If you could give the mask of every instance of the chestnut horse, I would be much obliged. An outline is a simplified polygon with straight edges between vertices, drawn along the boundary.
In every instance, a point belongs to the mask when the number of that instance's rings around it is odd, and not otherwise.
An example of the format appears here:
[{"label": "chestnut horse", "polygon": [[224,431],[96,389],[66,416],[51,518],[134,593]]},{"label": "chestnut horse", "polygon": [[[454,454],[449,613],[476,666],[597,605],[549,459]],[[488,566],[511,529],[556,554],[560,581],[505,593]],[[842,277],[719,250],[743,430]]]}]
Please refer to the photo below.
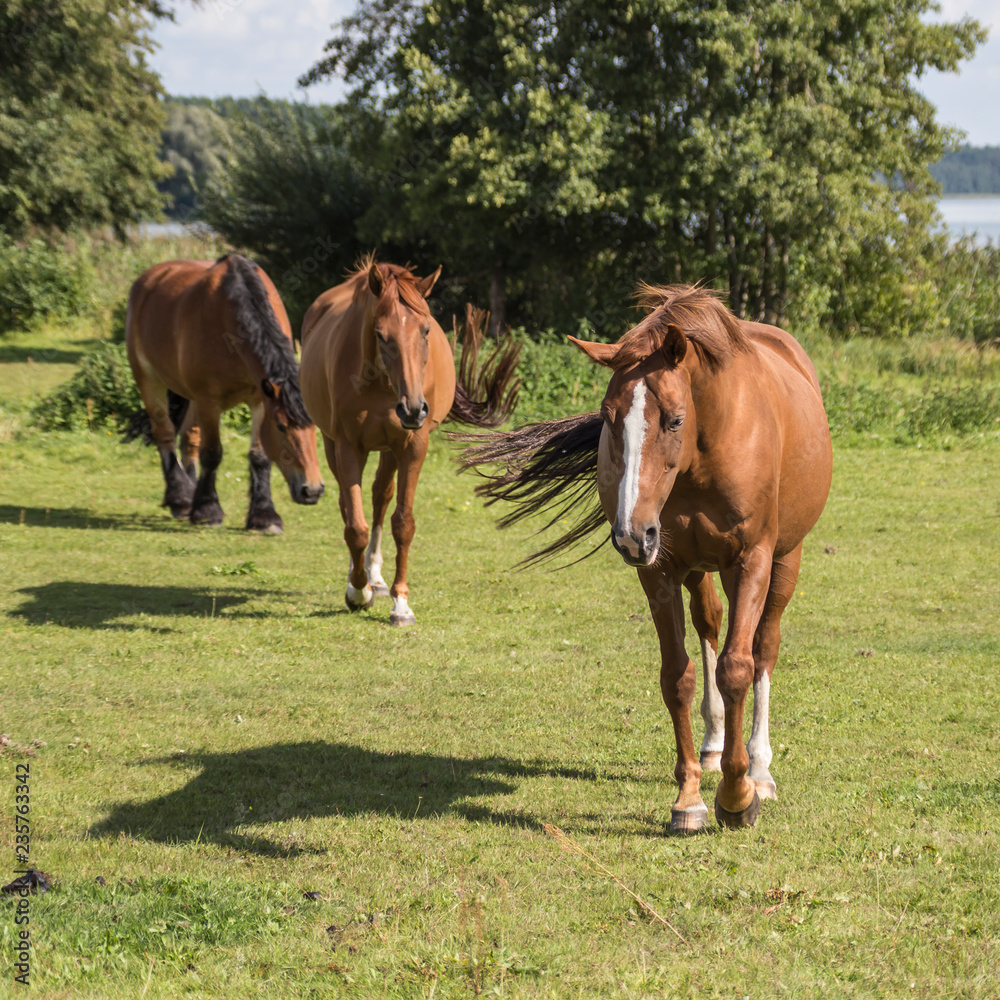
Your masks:
[{"label": "chestnut horse", "polygon": [[[607,519],[612,525],[611,540],[627,564],[636,567],[657,630],[661,653],[661,691],[675,730],[679,793],[671,812],[671,830],[684,833],[700,830],[709,816],[699,790],[703,768],[723,771],[714,802],[717,821],[730,828],[754,824],[763,798],[776,798],[768,731],[769,684],[778,653],[780,618],[792,595],[799,571],[803,540],[823,511],[831,481],[831,441],[815,370],[802,348],[790,335],[775,327],[738,320],[709,291],[688,286],[642,287],[639,298],[649,314],[616,345],[569,340],[612,374],[600,412],[534,425],[490,438],[466,451],[465,467],[503,461],[508,467],[478,488],[491,501],[510,498],[521,504],[501,522],[510,524],[542,509],[556,522],[596,488],[600,503],[585,510],[574,529],[532,558],[544,557],[565,548]],[[705,737],[699,757],[695,755],[691,719],[697,673],[686,652],[682,584],[689,592],[692,621],[702,643]],[[721,656],[717,649],[723,610],[711,574],[718,571],[729,605],[728,629]],[[744,705],[752,682],[755,695],[750,743],[743,744]]]},{"label": "chestnut horse", "polygon": [[[518,385],[514,382],[519,346],[511,344],[499,346],[480,374],[466,352],[478,350],[479,339],[469,312],[458,382],[451,344],[425,303],[442,269],[419,280],[410,268],[376,262],[371,256],[342,284],[323,293],[311,306],[303,320],[301,378],[303,397],[322,434],[328,463],[337,480],[350,564],[345,603],[351,611],[371,606],[376,595],[389,593],[393,600],[390,624],[407,626],[416,620],[408,602],[407,563],[415,528],[413,507],[418,478],[427,452],[430,432],[448,417],[481,427],[497,426],[505,420],[515,405]],[[384,518],[393,494],[398,471],[398,498],[390,523],[396,550],[395,577],[390,591],[383,577],[381,544]],[[373,525],[370,533],[364,515],[361,481],[368,454],[374,451],[381,453],[372,489]],[[486,398],[476,402],[471,394],[478,391]]]},{"label": "chestnut horse", "polygon": [[[289,320],[273,283],[255,263],[237,255],[225,255],[217,261],[170,261],[153,266],[137,279],[130,292],[126,322],[126,342],[129,361],[149,419],[138,414],[127,437],[143,436],[158,447],[166,486],[163,503],[176,518],[218,526],[224,520],[214,481],[221,460],[220,419],[222,412],[245,402],[252,414],[249,480],[250,503],[245,528],[273,533],[282,531],[282,520],[274,508],[270,488],[270,463],[277,462],[288,484],[293,502],[315,505],[324,491],[317,455],[315,428],[302,402]],[[182,463],[175,452],[178,432],[182,439]],[[196,478],[195,453],[201,462],[201,475]]]}]

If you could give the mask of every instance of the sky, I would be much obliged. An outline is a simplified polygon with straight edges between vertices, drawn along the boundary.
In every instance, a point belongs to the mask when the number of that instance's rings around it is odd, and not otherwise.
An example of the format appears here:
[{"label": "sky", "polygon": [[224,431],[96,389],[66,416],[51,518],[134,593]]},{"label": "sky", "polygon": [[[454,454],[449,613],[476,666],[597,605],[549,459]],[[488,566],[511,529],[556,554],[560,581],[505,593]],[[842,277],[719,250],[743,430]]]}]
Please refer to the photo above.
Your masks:
[{"label": "sky", "polygon": [[[321,57],[324,44],[333,34],[332,24],[356,9],[355,0],[204,0],[200,9],[184,2],[178,5],[175,23],[160,23],[152,35],[160,47],[150,61],[160,74],[167,92],[179,96],[254,96],[265,92],[269,97],[303,99],[315,103],[338,101],[346,92],[342,81],[336,80],[300,90],[295,81]],[[941,18],[951,21],[970,15],[990,29],[990,37],[973,59],[963,63],[959,74],[930,73],[917,83],[919,89],[939,108],[939,121],[962,129],[972,145],[1000,145],[1000,0],[941,0]]]}]

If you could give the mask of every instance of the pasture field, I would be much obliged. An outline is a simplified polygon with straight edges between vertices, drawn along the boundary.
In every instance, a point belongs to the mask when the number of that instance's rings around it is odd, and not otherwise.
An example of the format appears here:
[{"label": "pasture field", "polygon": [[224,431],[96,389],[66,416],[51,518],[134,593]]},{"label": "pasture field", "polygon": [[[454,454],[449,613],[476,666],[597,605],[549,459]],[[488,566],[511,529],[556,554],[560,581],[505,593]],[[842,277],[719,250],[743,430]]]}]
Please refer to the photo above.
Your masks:
[{"label": "pasture field", "polygon": [[[1000,815],[997,588],[1000,571],[1000,443],[995,435],[936,447],[835,447],[834,488],[823,519],[807,540],[799,590],[787,614],[771,700],[778,802],[766,802],[755,829],[676,838],[664,834],[675,789],[673,733],[659,694],[657,641],[636,577],[609,548],[560,573],[513,570],[533,541],[497,530],[438,432],[418,490],[410,579],[416,627],[390,629],[388,599],[354,616],[343,607],[347,557],[333,493],[312,509],[292,506],[277,474],[274,493],[287,530],[278,538],[245,534],[246,443],[228,430],[219,487],[228,522],[219,530],[174,523],[158,505],[163,489],[154,451],[120,443],[107,430],[42,433],[23,424],[28,405],[66,377],[90,334],[82,327],[61,348],[26,335],[4,349],[0,456],[0,729],[11,741],[0,753],[0,873],[14,873],[14,768],[30,765],[31,864],[53,876],[53,891],[30,898],[32,996],[42,997],[415,997],[978,998],[1000,995]],[[22,995],[13,980],[15,902],[0,898],[0,996]]]}]

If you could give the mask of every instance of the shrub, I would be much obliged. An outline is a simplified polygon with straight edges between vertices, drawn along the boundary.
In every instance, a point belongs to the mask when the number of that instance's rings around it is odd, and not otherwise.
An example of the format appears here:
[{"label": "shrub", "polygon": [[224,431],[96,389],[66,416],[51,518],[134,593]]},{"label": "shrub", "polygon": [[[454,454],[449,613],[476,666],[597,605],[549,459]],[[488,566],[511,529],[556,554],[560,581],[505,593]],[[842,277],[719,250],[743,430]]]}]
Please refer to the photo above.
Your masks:
[{"label": "shrub", "polygon": [[36,238],[19,245],[0,234],[0,333],[27,329],[41,321],[55,319],[63,320],[80,315],[90,315],[94,310],[96,281],[91,259],[85,252],[70,252]]},{"label": "shrub", "polygon": [[42,399],[32,410],[33,423],[46,430],[70,430],[91,427],[105,426],[121,429],[130,414],[142,408],[142,403],[129,366],[124,345],[105,343],[84,355],[74,375],[64,384]]}]

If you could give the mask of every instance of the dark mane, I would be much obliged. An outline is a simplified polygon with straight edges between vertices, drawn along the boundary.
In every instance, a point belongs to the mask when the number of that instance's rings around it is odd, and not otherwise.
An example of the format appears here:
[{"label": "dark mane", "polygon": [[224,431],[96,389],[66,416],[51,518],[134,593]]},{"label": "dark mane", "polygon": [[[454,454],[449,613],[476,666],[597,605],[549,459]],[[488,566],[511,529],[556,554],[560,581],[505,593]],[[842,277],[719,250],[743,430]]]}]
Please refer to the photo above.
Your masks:
[{"label": "dark mane", "polygon": [[380,313],[390,310],[398,300],[420,316],[429,316],[430,312],[426,299],[418,287],[415,269],[412,265],[403,266],[394,264],[377,262],[375,253],[364,256],[350,277],[359,281],[359,286],[355,293],[369,292],[367,281],[367,274],[372,265],[377,265],[383,280],[383,287],[376,306],[376,311]]},{"label": "dark mane", "polygon": [[641,307],[647,310],[648,315],[619,341],[621,347],[612,366],[617,370],[637,364],[647,358],[662,346],[669,326],[676,325],[694,345],[704,363],[713,372],[723,369],[737,351],[750,351],[751,345],[738,320],[720,300],[719,293],[709,289],[688,285],[657,286],[641,284],[637,292],[637,299]]},{"label": "dark mane", "polygon": [[289,339],[282,330],[268,298],[257,264],[239,255],[231,254],[221,257],[217,263],[225,262],[227,266],[221,288],[234,307],[236,323],[250,349],[259,359],[268,378],[282,389],[281,399],[291,424],[300,427],[308,427],[312,422],[307,413],[302,399],[298,378],[298,365]]}]

